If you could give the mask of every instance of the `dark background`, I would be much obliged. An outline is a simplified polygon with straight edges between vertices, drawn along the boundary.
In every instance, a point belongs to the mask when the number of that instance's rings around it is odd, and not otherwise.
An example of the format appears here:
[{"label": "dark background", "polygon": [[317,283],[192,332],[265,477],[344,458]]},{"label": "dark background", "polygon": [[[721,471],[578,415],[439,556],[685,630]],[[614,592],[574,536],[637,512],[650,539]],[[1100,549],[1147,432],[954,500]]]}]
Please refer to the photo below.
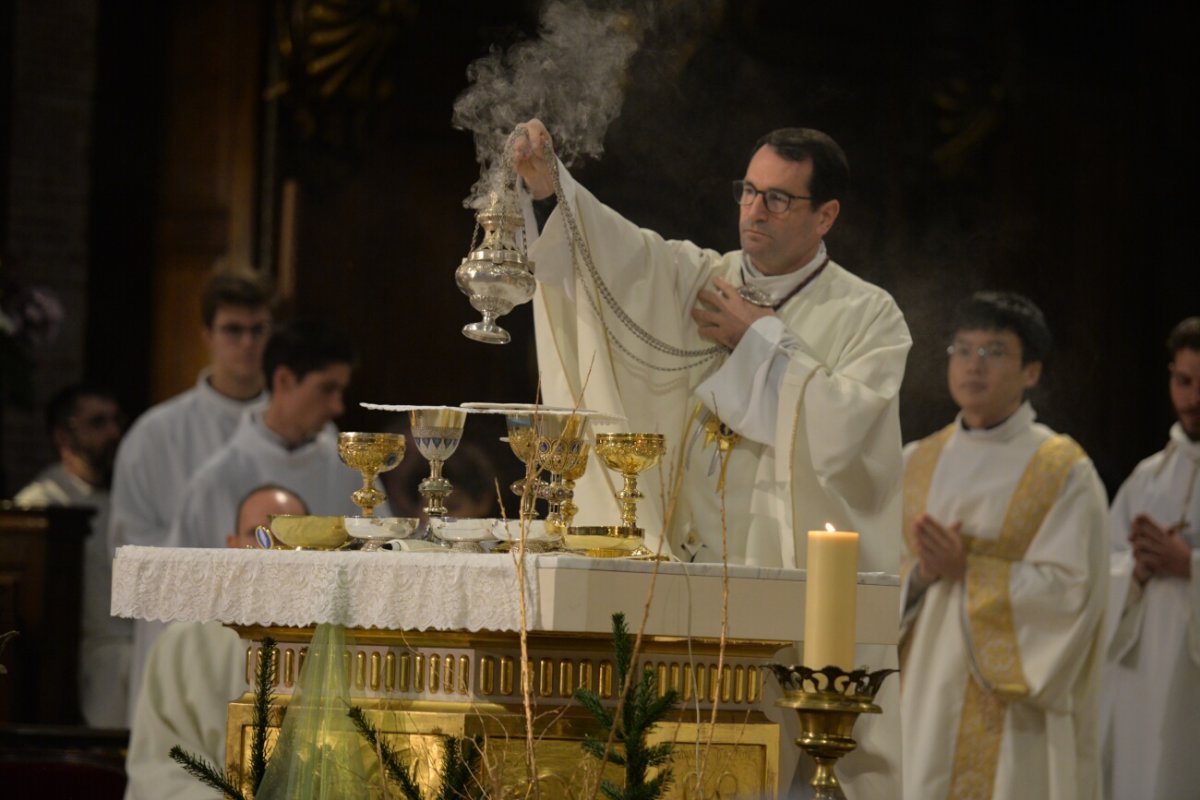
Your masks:
[{"label": "dark background", "polygon": [[[1161,447],[1170,421],[1163,340],[1178,319],[1199,313],[1191,195],[1197,183],[1194,34],[1183,13],[1158,4],[1092,3],[1071,7],[1030,0],[873,5],[752,1],[713,3],[705,16],[647,38],[627,74],[625,105],[606,135],[604,157],[574,167],[575,175],[605,202],[646,227],[722,250],[738,246],[728,182],[742,174],[753,140],[771,128],[794,124],[820,128],[839,140],[851,162],[854,189],[827,244],[836,261],[894,294],[915,337],[900,405],[905,441],[933,432],[954,415],[944,382],[947,317],[954,304],[975,289],[1011,289],[1027,294],[1045,310],[1058,344],[1034,401],[1042,421],[1077,438],[1093,457],[1111,491],[1143,456]],[[263,153],[272,154],[272,175],[261,188],[258,236],[268,242],[278,231],[272,214],[281,180],[299,181],[296,293],[291,313],[321,316],[352,332],[365,353],[349,402],[457,403],[468,400],[532,401],[536,382],[529,306],[502,319],[515,341],[499,348],[469,342],[457,331],[476,316],[454,284],[453,271],[469,248],[474,219],[461,203],[478,174],[471,137],[449,125],[454,99],[467,87],[466,66],[489,50],[536,34],[538,2],[458,2],[351,3],[360,24],[384,24],[391,35],[371,71],[386,96],[313,105],[296,93],[263,108]],[[175,3],[101,1],[98,20],[85,372],[117,383],[134,412],[151,403],[149,288],[154,268],[153,223],[165,158],[161,135],[172,87],[166,80]],[[261,58],[264,76],[286,67],[276,49],[280,5],[264,1]],[[386,420],[354,408],[342,422],[343,429],[382,427]],[[665,2],[653,7],[674,12],[687,5]]]}]

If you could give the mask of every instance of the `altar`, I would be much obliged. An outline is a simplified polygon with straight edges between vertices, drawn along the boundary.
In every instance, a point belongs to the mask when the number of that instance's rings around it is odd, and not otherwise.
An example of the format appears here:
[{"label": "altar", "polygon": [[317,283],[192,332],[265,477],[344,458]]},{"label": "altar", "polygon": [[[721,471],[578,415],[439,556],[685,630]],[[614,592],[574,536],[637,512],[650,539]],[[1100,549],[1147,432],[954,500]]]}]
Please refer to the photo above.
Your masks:
[{"label": "altar", "polygon": [[[697,781],[709,797],[778,797],[781,747],[779,727],[763,713],[764,664],[804,635],[805,575],[803,570],[589,558],[561,554],[517,555],[452,553],[340,552],[122,547],[115,557],[112,610],[118,616],[167,621],[220,621],[240,633],[245,647],[245,695],[229,704],[226,765],[246,786],[255,659],[264,635],[278,641],[276,702],[285,707],[295,686],[316,624],[333,623],[347,627],[346,663],[354,703],[367,709],[382,733],[401,750],[428,755],[440,735],[483,736],[490,761],[506,779],[505,787],[520,795],[525,784],[526,699],[521,684],[522,642],[530,676],[529,702],[536,741],[537,780],[544,797],[577,797],[599,766],[579,749],[580,738],[596,727],[571,695],[580,686],[615,704],[611,639],[612,614],[623,611],[631,633],[644,632],[636,664],[654,670],[661,691],[675,687],[683,700],[670,724],[660,725],[655,737],[675,742],[673,797],[694,796]],[[895,644],[897,634],[897,576],[864,572],[857,586],[857,638],[860,643]]]}]

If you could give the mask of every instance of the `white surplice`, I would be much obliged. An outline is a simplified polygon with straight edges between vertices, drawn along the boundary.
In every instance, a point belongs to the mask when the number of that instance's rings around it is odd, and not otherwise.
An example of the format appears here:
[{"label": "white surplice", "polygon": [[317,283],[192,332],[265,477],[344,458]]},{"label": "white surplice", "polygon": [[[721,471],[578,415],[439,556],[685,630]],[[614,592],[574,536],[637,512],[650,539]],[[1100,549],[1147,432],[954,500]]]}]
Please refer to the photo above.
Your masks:
[{"label": "white surplice", "polygon": [[[1109,769],[1108,796],[1114,800],[1167,800],[1200,795],[1200,761],[1193,745],[1200,731],[1200,476],[1200,442],[1191,441],[1178,423],[1172,427],[1167,447],[1140,463],[1118,491],[1111,510],[1113,602],[1109,610],[1114,632],[1109,648],[1106,693],[1112,708],[1105,748]],[[1192,547],[1192,578],[1154,576],[1141,589],[1132,582],[1133,559],[1128,538],[1134,517],[1143,513],[1165,526],[1181,524],[1181,534]]]},{"label": "white surplice", "polygon": [[108,490],[96,487],[71,474],[60,463],[48,467],[14,497],[14,503],[21,507],[77,506],[95,509],[89,534],[83,544],[78,690],[81,710],[87,724],[94,727],[119,728],[126,726],[129,701],[128,696],[129,666],[133,627],[132,621],[110,616],[110,606],[112,566],[106,539],[111,497]]},{"label": "white surplice", "polygon": [[[992,587],[995,599],[1005,598],[1010,606],[1018,670],[1026,687],[1018,695],[1005,697],[994,783],[957,796],[1023,800],[1093,800],[1101,795],[1097,725],[1108,551],[1106,495],[1092,464],[1080,451],[1022,558],[1011,562],[1007,585]],[[904,587],[906,621],[911,631],[902,680],[901,702],[904,750],[904,797],[931,800],[950,797],[957,747],[962,744],[966,761],[983,757],[958,735],[969,680],[989,691],[998,690],[980,675],[980,664],[995,662],[989,651],[999,643],[974,637],[963,581],[938,580],[918,594],[910,573]],[[1054,433],[1036,422],[1028,402],[1008,419],[990,430],[966,430],[957,420],[932,473],[924,511],[946,526],[961,522],[963,534],[985,542],[995,542],[1002,532],[1014,493],[1035,453]],[[968,560],[968,571],[985,568],[990,559]],[[906,462],[912,458],[920,442],[905,447]]]},{"label": "white surplice", "polygon": [[128,779],[125,800],[218,800],[223,796],[189,774],[168,755],[174,745],[204,759],[224,773],[226,761],[227,710],[229,702],[244,695],[246,652],[238,635],[218,622],[202,623],[172,623],[151,649],[144,681],[136,701],[126,765]]},{"label": "white surplice", "polygon": [[[579,258],[579,272],[572,275],[570,243],[561,207],[555,209],[539,233],[528,202],[524,209],[538,284],[534,313],[543,397],[551,405],[590,408],[627,417],[623,430],[663,433],[667,449],[660,468],[639,475],[638,519],[652,548],[665,530],[669,549],[684,559],[719,561],[725,548],[730,562],[804,568],[807,530],[826,524],[861,532],[860,571],[898,572],[900,449],[898,393],[911,340],[902,315],[889,294],[830,262],[823,267],[824,251],[791,277],[759,278],[741,251],[721,254],[684,241],[668,241],[633,224],[598,201],[560,166],[563,192],[609,294],[643,332],[685,351],[710,347],[690,315],[699,292],[717,276],[740,286],[743,267],[777,302],[808,277],[812,280],[770,317],[756,321],[731,355],[702,362],[660,354],[618,319]],[[891,700],[892,713],[858,723],[862,747],[838,768],[858,779],[847,781],[850,797],[893,797],[898,783],[898,725],[892,688],[885,685],[884,704]],[[576,488],[577,524],[611,524],[618,519],[620,479],[595,456]],[[722,517],[721,468],[716,443],[705,444],[704,424],[712,410],[740,436],[728,458]],[[873,667],[894,666],[894,648],[866,648],[856,658]],[[645,361],[672,371],[649,369]]]},{"label": "white surplice", "polygon": [[[266,392],[248,401],[235,400],[218,393],[209,383],[210,371],[204,370],[194,387],[148,410],[138,418],[123,439],[117,453],[112,490],[111,517],[108,529],[108,546],[110,560],[116,548],[126,544],[156,546],[164,545],[187,482],[199,466],[230,439],[246,411],[263,407],[266,401]],[[145,660],[150,648],[162,629],[161,623],[137,619],[134,625],[134,642],[130,660],[129,713],[131,719]]]},{"label": "white surplice", "polygon": [[318,436],[297,447],[289,448],[280,437],[263,424],[260,412],[246,414],[231,440],[198,469],[186,488],[168,538],[169,545],[187,547],[225,547],[227,536],[235,532],[239,503],[253,490],[267,484],[280,486],[299,496],[313,515],[355,515],[361,513],[351,500],[351,495],[363,485],[360,474],[346,466],[338,457],[335,430],[331,424]]}]

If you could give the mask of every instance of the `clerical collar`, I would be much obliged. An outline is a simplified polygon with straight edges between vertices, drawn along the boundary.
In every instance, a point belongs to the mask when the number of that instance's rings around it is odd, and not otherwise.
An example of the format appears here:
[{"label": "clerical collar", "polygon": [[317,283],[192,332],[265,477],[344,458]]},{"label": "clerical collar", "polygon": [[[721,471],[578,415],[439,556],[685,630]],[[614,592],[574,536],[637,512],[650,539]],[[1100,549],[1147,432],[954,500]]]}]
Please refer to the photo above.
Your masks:
[{"label": "clerical collar", "polygon": [[291,443],[267,425],[263,418],[265,410],[250,412],[245,419],[247,423],[254,427],[263,437],[288,453],[292,453],[306,447],[316,440],[316,436],[307,438],[298,443]]},{"label": "clerical collar", "polygon": [[776,310],[817,276],[829,262],[826,246],[822,240],[813,259],[796,271],[779,275],[765,275],[753,263],[748,254],[743,253],[742,272],[742,281],[747,290],[763,298],[763,302],[755,304],[772,307]]},{"label": "clerical collar", "polygon": [[1170,439],[1189,458],[1193,460],[1200,459],[1200,441],[1192,440],[1183,428],[1181,423],[1177,421],[1172,426],[1170,430]]},{"label": "clerical collar", "polygon": [[965,423],[961,411],[957,417],[959,431],[973,441],[1005,441],[1010,440],[1033,424],[1036,418],[1036,414],[1029,402],[1025,401],[1014,413],[1000,422],[984,428],[968,428]]}]

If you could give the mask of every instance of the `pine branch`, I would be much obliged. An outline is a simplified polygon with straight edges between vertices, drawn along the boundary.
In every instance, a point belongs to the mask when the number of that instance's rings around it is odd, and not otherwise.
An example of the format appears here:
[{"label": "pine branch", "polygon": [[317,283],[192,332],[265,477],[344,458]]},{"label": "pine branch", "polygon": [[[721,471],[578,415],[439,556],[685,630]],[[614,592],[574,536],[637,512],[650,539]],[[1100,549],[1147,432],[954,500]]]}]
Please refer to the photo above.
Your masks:
[{"label": "pine branch", "polygon": [[275,640],[269,636],[262,638],[256,674],[255,694],[252,721],[252,735],[250,759],[250,775],[252,791],[257,794],[267,768],[266,742],[277,664],[277,648]]},{"label": "pine branch", "polygon": [[471,800],[477,793],[472,789],[479,785],[475,779],[481,756],[480,745],[482,740],[478,737],[472,738],[448,736],[445,740],[445,754],[442,773],[441,789],[438,800]]},{"label": "pine branch", "polygon": [[212,788],[235,800],[246,800],[245,796],[239,788],[235,786],[232,776],[225,774],[202,758],[186,752],[180,746],[173,746],[169,752],[170,757],[183,767],[190,774]]},{"label": "pine branch", "polygon": [[361,736],[366,739],[372,750],[378,753],[387,775],[399,785],[405,800],[423,800],[422,796],[413,773],[401,765],[394,750],[378,736],[376,728],[367,719],[361,707],[351,705],[348,714]]}]

